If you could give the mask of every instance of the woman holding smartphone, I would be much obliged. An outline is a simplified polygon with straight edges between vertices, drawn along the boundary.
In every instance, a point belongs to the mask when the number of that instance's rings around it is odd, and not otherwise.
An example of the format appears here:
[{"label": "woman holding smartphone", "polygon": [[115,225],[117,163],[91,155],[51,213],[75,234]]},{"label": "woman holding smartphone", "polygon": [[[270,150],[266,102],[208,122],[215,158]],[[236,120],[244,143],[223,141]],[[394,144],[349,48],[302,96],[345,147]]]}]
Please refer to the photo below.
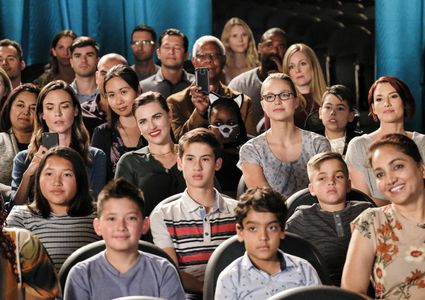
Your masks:
[{"label": "woman holding smartphone", "polygon": [[16,204],[24,204],[29,200],[30,192],[32,189],[35,173],[42,157],[48,149],[42,143],[43,132],[56,133],[58,138],[59,145],[69,147],[77,151],[83,159],[86,168],[90,186],[94,194],[98,194],[106,182],[106,158],[104,152],[96,148],[89,146],[89,135],[82,121],[80,104],[72,88],[65,82],[61,80],[57,80],[46,85],[41,91],[38,97],[36,105],[36,115],[33,135],[30,142],[28,149],[18,153],[14,160],[12,175],[12,194],[11,205]]}]

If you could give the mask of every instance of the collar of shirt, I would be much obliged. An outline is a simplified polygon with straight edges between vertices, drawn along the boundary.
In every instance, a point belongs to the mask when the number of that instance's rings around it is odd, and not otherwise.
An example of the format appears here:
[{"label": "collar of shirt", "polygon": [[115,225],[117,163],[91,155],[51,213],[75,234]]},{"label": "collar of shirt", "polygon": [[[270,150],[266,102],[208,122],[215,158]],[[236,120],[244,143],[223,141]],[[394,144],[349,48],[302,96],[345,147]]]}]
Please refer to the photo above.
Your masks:
[{"label": "collar of shirt", "polygon": [[[159,82],[165,81],[170,82],[166,79],[165,79],[162,73],[162,71],[160,68],[157,73],[154,76],[154,81]],[[179,82],[186,82],[191,83],[191,79],[189,73],[188,74],[185,70],[181,70],[183,71],[182,76]]]},{"label": "collar of shirt", "polygon": [[[182,197],[183,206],[184,210],[188,211],[189,212],[196,212],[201,216],[206,213],[205,212],[205,208],[190,197],[186,189],[183,194]],[[224,200],[220,194],[216,189],[214,189],[215,197],[215,201],[212,210],[208,213],[211,214],[217,212],[227,212],[228,210],[227,206],[225,205]]]},{"label": "collar of shirt", "polygon": [[[283,271],[287,268],[290,268],[294,266],[294,264],[290,261],[292,260],[285,260],[285,256],[283,251],[279,249],[277,249],[277,255],[280,260],[281,270],[282,271]],[[241,264],[244,269],[249,270],[253,268],[257,270],[263,271],[259,269],[252,263],[252,262],[247,253],[246,251],[243,257]]]},{"label": "collar of shirt", "polygon": [[78,96],[82,96],[88,98],[95,98],[99,93],[99,91],[97,87],[94,92],[90,95],[86,95],[80,94],[76,81],[76,79],[74,79],[70,85],[74,90],[77,95]]}]

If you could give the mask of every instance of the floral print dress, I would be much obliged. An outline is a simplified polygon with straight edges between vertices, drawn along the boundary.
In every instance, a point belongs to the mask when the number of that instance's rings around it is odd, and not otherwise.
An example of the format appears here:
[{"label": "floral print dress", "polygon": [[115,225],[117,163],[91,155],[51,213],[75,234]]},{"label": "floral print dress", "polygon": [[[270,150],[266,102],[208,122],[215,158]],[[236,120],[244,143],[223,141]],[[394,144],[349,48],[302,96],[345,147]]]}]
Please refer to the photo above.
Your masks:
[{"label": "floral print dress", "polygon": [[372,243],[375,250],[375,259],[373,267],[372,279],[375,289],[375,295],[377,299],[425,299],[425,224],[418,224],[407,219],[397,212],[390,204],[383,207],[367,209],[355,219],[352,223],[357,230]]}]

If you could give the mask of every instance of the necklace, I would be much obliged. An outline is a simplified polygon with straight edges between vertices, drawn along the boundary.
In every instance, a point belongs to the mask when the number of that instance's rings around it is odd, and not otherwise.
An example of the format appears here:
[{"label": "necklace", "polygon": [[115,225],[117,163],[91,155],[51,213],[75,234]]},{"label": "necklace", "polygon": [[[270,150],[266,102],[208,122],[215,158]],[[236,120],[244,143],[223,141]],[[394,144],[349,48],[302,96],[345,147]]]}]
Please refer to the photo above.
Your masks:
[{"label": "necklace", "polygon": [[154,156],[165,156],[171,153],[175,154],[176,152],[176,147],[174,147],[176,146],[172,147],[172,149],[167,152],[163,153],[155,153],[151,152],[150,148],[148,147],[150,154]]}]

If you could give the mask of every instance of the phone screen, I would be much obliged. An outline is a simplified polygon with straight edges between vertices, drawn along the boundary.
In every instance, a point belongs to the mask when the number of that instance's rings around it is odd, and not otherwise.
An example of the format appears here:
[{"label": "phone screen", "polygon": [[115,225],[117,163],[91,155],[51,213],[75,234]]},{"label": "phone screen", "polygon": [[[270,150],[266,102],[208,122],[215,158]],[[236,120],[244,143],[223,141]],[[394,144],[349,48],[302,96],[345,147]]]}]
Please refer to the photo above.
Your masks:
[{"label": "phone screen", "polygon": [[58,133],[55,133],[46,132],[42,133],[42,145],[48,149],[49,149],[55,146],[59,145],[59,140]]},{"label": "phone screen", "polygon": [[209,69],[207,68],[196,68],[195,71],[196,85],[201,88],[200,92],[204,94],[209,94]]}]

